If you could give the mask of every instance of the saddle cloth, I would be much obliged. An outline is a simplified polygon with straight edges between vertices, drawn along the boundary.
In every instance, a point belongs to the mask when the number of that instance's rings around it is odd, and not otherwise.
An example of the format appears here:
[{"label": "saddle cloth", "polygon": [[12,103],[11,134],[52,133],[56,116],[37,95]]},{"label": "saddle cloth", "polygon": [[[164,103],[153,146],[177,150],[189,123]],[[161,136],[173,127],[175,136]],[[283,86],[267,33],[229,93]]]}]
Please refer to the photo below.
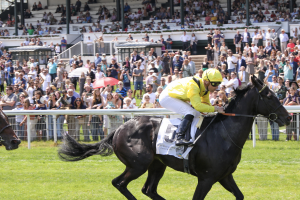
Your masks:
[{"label": "saddle cloth", "polygon": [[[162,155],[169,155],[174,156],[181,159],[186,159],[186,153],[184,156],[184,146],[176,146],[175,144],[176,138],[177,136],[176,131],[181,122],[181,119],[177,118],[172,119],[168,118],[164,118],[161,123],[160,130],[159,128],[156,144],[156,153]],[[194,118],[194,119],[191,125],[191,130],[190,134],[192,139],[190,140],[194,141],[197,128],[201,126],[203,120],[203,116],[198,117],[200,118]],[[191,148],[192,147],[188,147],[190,152]]]}]

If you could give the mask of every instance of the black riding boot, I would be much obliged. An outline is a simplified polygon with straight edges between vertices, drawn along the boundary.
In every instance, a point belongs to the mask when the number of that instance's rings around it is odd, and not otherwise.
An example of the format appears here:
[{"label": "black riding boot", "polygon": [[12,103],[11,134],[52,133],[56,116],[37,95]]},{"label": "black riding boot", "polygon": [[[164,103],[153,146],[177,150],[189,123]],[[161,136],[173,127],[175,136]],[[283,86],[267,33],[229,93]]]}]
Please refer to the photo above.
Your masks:
[{"label": "black riding boot", "polygon": [[189,141],[188,142],[185,138],[185,135],[187,130],[192,122],[194,117],[193,115],[186,115],[179,126],[178,131],[177,138],[176,143],[175,141],[176,146],[185,145],[190,145],[194,143]]}]

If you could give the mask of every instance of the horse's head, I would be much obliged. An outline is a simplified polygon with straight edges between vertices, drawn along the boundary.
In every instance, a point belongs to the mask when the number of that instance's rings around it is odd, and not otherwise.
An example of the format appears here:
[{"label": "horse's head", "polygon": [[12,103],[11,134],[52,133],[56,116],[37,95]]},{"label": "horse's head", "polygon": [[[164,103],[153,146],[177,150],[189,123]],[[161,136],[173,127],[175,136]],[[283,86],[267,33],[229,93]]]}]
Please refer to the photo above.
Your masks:
[{"label": "horse's head", "polygon": [[19,144],[21,143],[20,139],[17,136],[13,130],[9,123],[8,118],[3,112],[4,111],[0,110],[0,145],[4,145],[6,148],[6,150],[10,150],[17,149]]},{"label": "horse's head", "polygon": [[291,120],[291,117],[287,111],[282,105],[276,96],[274,92],[270,90],[268,86],[263,84],[261,81],[254,76],[252,76],[251,79],[258,96],[258,97],[255,104],[255,110],[256,114],[260,114],[267,117],[269,119],[276,122],[280,126],[289,125]]}]

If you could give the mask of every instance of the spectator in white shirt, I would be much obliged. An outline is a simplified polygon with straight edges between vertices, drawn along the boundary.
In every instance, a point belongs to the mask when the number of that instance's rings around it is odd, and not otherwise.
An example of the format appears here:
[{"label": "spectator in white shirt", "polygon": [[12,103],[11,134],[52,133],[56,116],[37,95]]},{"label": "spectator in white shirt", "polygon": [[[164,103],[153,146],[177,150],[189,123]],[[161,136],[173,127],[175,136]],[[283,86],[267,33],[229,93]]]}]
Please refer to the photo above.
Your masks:
[{"label": "spectator in white shirt", "polygon": [[287,34],[286,35],[284,28],[283,30],[282,28],[281,33],[279,36],[280,41],[281,45],[281,52],[283,53],[285,50],[287,46],[287,42],[289,41],[289,38]]},{"label": "spectator in white shirt", "polygon": [[44,69],[43,71],[44,72],[40,74],[41,78],[43,79],[42,88],[43,91],[46,91],[46,88],[49,87],[50,87],[51,81],[51,77],[48,73],[48,69]]},{"label": "spectator in white shirt", "polygon": [[227,65],[228,63],[228,72],[230,73],[235,71],[236,70],[236,66],[235,66],[237,63],[237,58],[234,56],[233,55],[231,50],[228,50]]},{"label": "spectator in white shirt", "polygon": [[258,49],[257,45],[256,47],[254,43],[251,43],[252,46],[251,47],[252,52],[254,55],[252,56],[256,57]]},{"label": "spectator in white shirt", "polygon": [[239,86],[239,82],[236,75],[236,72],[231,72],[231,78],[226,85],[226,93],[230,93],[231,91],[235,89]]},{"label": "spectator in white shirt", "polygon": [[186,36],[186,31],[184,31],[184,33],[180,38],[181,42],[182,40],[183,46],[183,51],[187,51],[188,47],[189,49],[190,43],[190,38],[187,34]]},{"label": "spectator in white shirt", "polygon": [[101,70],[101,64],[98,64],[97,67],[97,72],[95,74],[95,79],[98,80],[106,76],[104,74]]},{"label": "spectator in white shirt", "polygon": [[147,85],[146,88],[146,92],[143,96],[142,101],[143,104],[145,101],[145,97],[144,99],[145,95],[149,95],[150,99],[150,101],[149,102],[154,104],[155,103],[156,95],[156,94],[152,92],[153,87],[151,86],[153,85]]}]

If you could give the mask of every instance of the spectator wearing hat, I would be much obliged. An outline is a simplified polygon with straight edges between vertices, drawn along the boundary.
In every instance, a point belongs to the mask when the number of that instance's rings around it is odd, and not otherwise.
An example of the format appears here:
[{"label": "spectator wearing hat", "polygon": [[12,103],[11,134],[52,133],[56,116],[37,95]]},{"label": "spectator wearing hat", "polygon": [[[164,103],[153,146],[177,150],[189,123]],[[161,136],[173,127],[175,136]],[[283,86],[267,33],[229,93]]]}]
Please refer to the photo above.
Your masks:
[{"label": "spectator wearing hat", "polygon": [[105,59],[106,59],[106,54],[104,52],[102,55],[102,60]]},{"label": "spectator wearing hat", "polygon": [[102,60],[101,57],[100,58],[99,53],[96,53],[96,56],[94,62],[96,67]]},{"label": "spectator wearing hat", "polygon": [[183,62],[182,58],[181,60],[179,54],[176,54],[175,56],[175,60],[173,62],[174,70],[176,68],[180,71],[182,67]]},{"label": "spectator wearing hat", "polygon": [[132,38],[131,34],[128,34],[128,36],[126,40],[126,41],[131,42],[129,41],[133,41],[133,36]]},{"label": "spectator wearing hat", "polygon": [[281,48],[281,50],[282,54],[285,50],[287,46],[287,42],[289,41],[289,38],[287,34],[286,34],[284,29],[281,29],[281,34],[279,36]]}]

